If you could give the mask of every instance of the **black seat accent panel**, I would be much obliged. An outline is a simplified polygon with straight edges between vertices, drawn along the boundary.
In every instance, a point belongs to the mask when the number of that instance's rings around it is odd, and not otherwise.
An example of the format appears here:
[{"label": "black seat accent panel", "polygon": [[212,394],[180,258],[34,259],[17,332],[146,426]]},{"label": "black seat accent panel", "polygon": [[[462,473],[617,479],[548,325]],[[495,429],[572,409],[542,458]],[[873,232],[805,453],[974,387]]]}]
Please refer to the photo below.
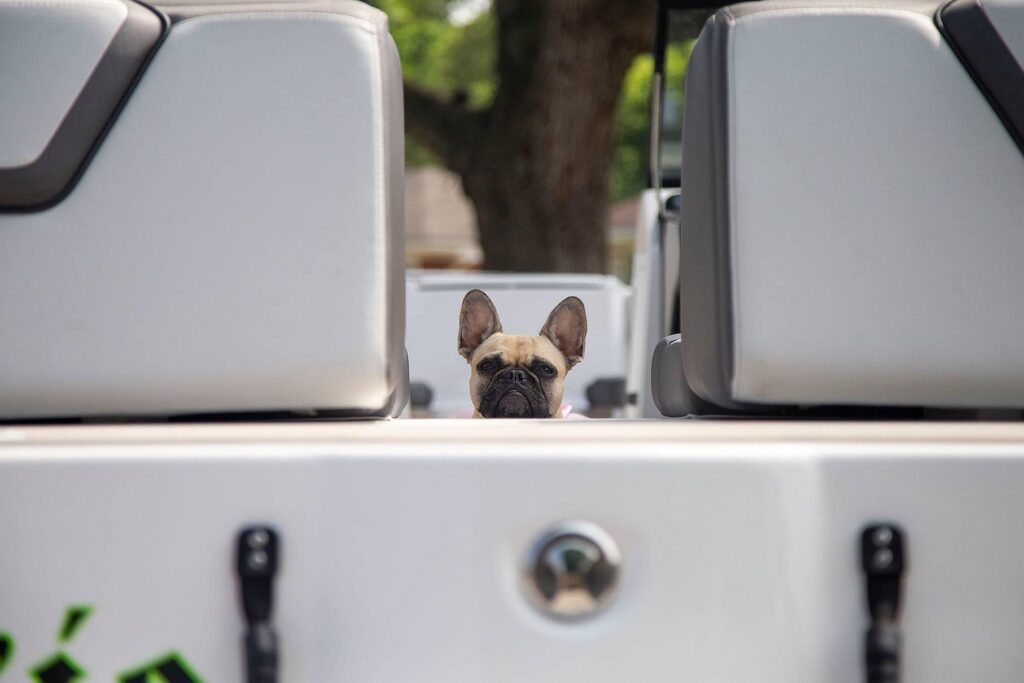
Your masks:
[{"label": "black seat accent panel", "polygon": [[0,168],[0,211],[32,211],[45,209],[57,203],[69,193],[113,122],[166,31],[168,23],[164,17],[134,0],[122,0],[129,11],[126,18],[42,153],[30,164],[11,168]]},{"label": "black seat accent panel", "polygon": [[1024,69],[1005,42],[980,0],[953,0],[940,9],[936,16],[936,22],[942,34],[997,114],[1020,150],[1024,153]]}]

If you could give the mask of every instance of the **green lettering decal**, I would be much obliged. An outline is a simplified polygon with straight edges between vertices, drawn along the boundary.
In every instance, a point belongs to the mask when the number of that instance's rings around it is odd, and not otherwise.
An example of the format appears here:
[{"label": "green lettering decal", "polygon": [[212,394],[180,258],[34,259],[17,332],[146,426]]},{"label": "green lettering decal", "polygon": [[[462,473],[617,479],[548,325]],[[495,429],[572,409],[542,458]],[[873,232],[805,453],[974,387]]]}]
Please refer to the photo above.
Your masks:
[{"label": "green lettering decal", "polygon": [[[205,683],[179,652],[171,651],[149,662],[117,676],[118,683]],[[31,683],[73,683],[88,676],[82,666],[61,649],[28,671]],[[92,605],[74,605],[67,608],[57,638],[61,644],[66,645],[79,631],[93,611]],[[14,637],[5,632],[0,632],[0,677],[13,659],[15,647]]]},{"label": "green lettering decal", "polygon": [[85,672],[77,663],[62,652],[58,653],[29,671],[32,680],[38,683],[71,683],[85,676]]},{"label": "green lettering decal", "polygon": [[[53,655],[28,671],[32,680],[38,683],[70,683],[84,677],[86,673],[79,664],[72,659],[62,650]],[[62,626],[58,634],[58,641],[66,645],[78,631],[92,611],[92,607],[83,605],[72,605],[66,609]]]},{"label": "green lettering decal", "polygon": [[192,669],[179,653],[171,652],[157,659],[126,673],[120,674],[117,679],[120,683],[203,683],[203,681]]},{"label": "green lettering decal", "polygon": [[3,673],[9,662],[13,659],[15,644],[13,637],[8,633],[0,632],[0,677]]},{"label": "green lettering decal", "polygon": [[58,638],[59,642],[64,643],[69,642],[93,611],[93,607],[89,605],[73,605],[66,609],[63,623]]}]

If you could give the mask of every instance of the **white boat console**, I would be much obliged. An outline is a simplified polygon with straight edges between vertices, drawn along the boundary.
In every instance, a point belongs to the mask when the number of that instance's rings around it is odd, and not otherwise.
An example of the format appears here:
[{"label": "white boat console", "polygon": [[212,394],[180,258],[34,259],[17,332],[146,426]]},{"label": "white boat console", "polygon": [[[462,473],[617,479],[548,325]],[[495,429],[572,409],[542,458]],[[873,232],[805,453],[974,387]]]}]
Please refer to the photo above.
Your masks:
[{"label": "white boat console", "polygon": [[[0,154],[0,681],[159,683],[567,683],[908,683],[1019,682],[1024,674],[1024,421],[1024,351],[1018,299],[1024,284],[1022,1],[901,2],[773,0],[724,8],[704,27],[687,75],[681,201],[672,212],[648,201],[647,216],[679,232],[680,330],[658,348],[647,393],[671,420],[391,420],[406,404],[404,273],[401,257],[402,113],[398,64],[383,14],[350,0],[145,4],[131,0],[0,0],[0,93]],[[651,269],[633,301],[642,340],[663,328],[674,292],[658,291],[673,268]]]}]

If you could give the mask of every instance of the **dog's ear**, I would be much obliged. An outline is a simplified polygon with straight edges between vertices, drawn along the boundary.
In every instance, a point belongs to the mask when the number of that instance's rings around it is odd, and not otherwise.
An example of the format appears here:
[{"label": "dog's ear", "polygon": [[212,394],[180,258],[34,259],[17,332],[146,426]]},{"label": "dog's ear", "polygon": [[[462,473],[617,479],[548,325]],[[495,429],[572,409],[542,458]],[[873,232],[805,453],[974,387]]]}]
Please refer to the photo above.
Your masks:
[{"label": "dog's ear", "polygon": [[503,331],[496,309],[488,296],[482,291],[478,289],[472,289],[466,294],[463,300],[460,314],[458,338],[458,352],[468,361],[477,347],[494,334]]},{"label": "dog's ear", "polygon": [[550,339],[566,358],[570,369],[581,361],[584,355],[587,329],[586,311],[583,303],[578,297],[570,296],[554,307],[540,333]]}]

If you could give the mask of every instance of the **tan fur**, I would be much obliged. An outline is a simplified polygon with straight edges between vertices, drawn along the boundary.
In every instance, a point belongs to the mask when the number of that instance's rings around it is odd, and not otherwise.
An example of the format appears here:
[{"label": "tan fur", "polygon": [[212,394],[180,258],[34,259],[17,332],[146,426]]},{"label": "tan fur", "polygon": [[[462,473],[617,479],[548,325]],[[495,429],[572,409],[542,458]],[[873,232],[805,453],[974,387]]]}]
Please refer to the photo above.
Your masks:
[{"label": "tan fur", "polygon": [[564,356],[547,337],[496,333],[483,342],[473,353],[469,360],[472,371],[469,384],[470,392],[475,411],[473,417],[482,417],[476,409],[479,405],[480,397],[487,385],[486,380],[481,380],[476,366],[483,358],[499,353],[505,361],[514,364],[530,365],[539,357],[548,362],[557,370],[558,375],[551,383],[551,387],[548,391],[550,417],[561,417],[560,408],[564,390],[564,383],[568,370]]},{"label": "tan fur", "polygon": [[586,312],[582,301],[575,297],[567,297],[554,307],[538,335],[517,335],[504,333],[497,311],[489,297],[482,290],[473,289],[465,295],[460,312],[457,342],[458,353],[469,362],[471,370],[469,387],[476,417],[560,417],[565,378],[569,370],[583,359],[587,331]]}]

